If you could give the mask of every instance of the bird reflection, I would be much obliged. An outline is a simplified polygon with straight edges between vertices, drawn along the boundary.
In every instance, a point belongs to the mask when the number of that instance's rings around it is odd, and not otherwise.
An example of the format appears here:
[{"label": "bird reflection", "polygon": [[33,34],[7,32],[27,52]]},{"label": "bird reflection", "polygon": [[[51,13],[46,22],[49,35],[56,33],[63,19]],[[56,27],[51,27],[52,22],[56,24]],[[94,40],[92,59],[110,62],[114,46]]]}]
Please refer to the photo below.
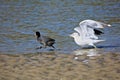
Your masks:
[{"label": "bird reflection", "polygon": [[[83,49],[81,50],[77,50],[73,51],[74,56],[75,55],[74,59],[77,60],[79,60],[79,56],[81,56],[85,55],[87,57],[91,57],[100,56],[100,52],[102,52],[102,50],[100,49]],[[86,59],[85,58],[85,60],[86,60]]]}]

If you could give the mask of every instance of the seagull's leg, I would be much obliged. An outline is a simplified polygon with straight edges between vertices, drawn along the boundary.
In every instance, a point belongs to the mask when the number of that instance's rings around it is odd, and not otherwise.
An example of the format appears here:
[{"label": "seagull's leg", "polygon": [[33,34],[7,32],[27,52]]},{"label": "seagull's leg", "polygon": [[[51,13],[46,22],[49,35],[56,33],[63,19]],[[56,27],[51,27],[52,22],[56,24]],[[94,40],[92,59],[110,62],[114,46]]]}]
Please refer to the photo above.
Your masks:
[{"label": "seagull's leg", "polygon": [[98,48],[94,45],[92,46],[96,49]]},{"label": "seagull's leg", "polygon": [[94,47],[96,50],[97,48],[94,44],[90,43],[92,44],[88,44]]},{"label": "seagull's leg", "polygon": [[39,49],[40,47],[40,49],[44,47],[40,46]]}]

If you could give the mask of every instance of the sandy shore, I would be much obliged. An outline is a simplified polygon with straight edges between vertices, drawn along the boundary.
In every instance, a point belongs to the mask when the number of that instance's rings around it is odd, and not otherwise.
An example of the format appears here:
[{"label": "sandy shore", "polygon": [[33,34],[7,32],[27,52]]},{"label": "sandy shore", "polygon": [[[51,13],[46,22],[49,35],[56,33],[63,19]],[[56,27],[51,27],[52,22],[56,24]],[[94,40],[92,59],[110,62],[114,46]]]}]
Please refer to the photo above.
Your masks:
[{"label": "sandy shore", "polygon": [[91,57],[89,57],[85,55],[79,56],[79,59],[77,60],[74,59],[75,55],[71,54],[61,54],[50,52],[52,53],[45,53],[27,54],[14,54],[10,55],[4,54],[0,54],[0,80],[120,80],[120,54],[116,53],[111,53],[103,54],[99,56]]}]

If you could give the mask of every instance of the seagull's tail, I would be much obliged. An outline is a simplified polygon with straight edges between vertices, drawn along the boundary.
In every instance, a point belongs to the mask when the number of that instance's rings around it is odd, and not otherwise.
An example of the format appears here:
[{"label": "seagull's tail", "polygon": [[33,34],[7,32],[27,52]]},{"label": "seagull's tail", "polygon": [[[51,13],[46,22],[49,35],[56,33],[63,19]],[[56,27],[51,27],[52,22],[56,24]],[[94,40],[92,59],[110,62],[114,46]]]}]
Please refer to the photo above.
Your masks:
[{"label": "seagull's tail", "polygon": [[105,41],[106,40],[94,40],[94,43],[97,43]]}]

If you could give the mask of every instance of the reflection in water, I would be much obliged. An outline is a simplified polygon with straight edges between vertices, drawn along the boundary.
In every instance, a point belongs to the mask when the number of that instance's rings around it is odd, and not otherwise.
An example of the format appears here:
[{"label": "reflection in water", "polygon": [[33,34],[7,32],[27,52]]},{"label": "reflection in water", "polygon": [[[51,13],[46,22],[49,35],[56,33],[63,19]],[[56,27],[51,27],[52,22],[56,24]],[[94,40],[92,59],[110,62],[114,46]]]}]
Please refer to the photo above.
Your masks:
[{"label": "reflection in water", "polygon": [[72,53],[75,53],[76,56],[82,55],[93,56],[97,56],[101,54],[98,54],[102,51],[98,49],[83,49],[81,50],[77,50]]},{"label": "reflection in water", "polygon": [[[76,50],[72,53],[75,55],[74,58],[76,60],[80,60],[85,63],[88,63],[90,58],[97,57],[95,56],[100,56],[100,53],[103,51],[100,49],[84,49],[80,50]],[[84,56],[84,57],[83,58],[83,56]],[[82,57],[82,58],[81,59],[81,57]]]}]

